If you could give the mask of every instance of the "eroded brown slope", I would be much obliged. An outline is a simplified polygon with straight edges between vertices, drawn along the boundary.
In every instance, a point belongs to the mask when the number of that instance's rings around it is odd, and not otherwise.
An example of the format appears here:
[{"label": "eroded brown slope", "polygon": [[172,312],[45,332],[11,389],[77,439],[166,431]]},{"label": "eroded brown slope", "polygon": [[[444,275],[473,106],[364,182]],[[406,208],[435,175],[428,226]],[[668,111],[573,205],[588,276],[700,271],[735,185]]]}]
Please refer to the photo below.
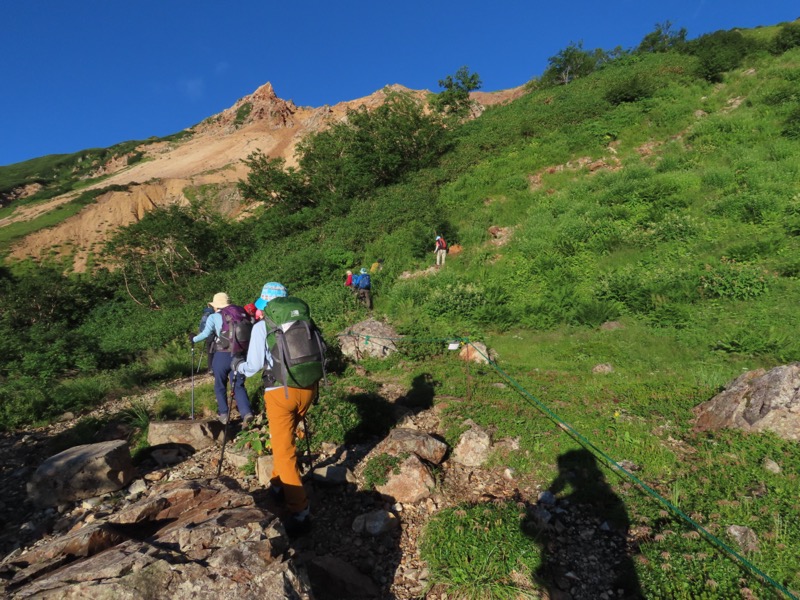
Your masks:
[{"label": "eroded brown slope", "polygon": [[[192,128],[193,135],[185,140],[145,145],[139,148],[146,157],[129,168],[123,159],[103,166],[108,177],[94,186],[129,185],[129,191],[104,194],[93,204],[56,226],[29,235],[15,245],[9,256],[13,259],[72,256],[75,271],[84,271],[91,259],[113,232],[136,221],[156,207],[188,203],[187,190],[212,185],[232,199],[239,200],[234,184],[247,175],[247,167],[242,161],[253,152],[260,151],[272,157],[283,157],[289,166],[296,166],[295,147],[304,137],[344,118],[348,110],[363,105],[370,109],[385,102],[386,90],[380,90],[365,98],[320,108],[300,107],[277,97],[271,85],[267,83],[229,108]],[[27,220],[74,197],[74,193],[40,205],[17,211],[0,226],[20,220]],[[520,95],[521,89],[502,92],[477,94],[477,100],[485,107]],[[407,91],[422,98],[429,92],[414,91],[395,85],[388,89]]]}]

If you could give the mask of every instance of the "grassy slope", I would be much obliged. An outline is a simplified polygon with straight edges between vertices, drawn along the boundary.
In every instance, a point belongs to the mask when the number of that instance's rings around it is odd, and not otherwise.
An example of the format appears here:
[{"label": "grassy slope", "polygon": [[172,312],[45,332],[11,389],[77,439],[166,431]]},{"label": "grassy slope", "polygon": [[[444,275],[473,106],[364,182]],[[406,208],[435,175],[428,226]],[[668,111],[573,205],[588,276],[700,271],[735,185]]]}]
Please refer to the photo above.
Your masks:
[{"label": "grassy slope", "polygon": [[[699,436],[691,431],[692,409],[744,370],[798,359],[800,351],[793,338],[798,325],[797,239],[792,225],[796,208],[800,145],[779,135],[789,105],[776,100],[800,74],[800,54],[795,51],[780,58],[756,59],[715,86],[674,79],[645,101],[604,110],[598,101],[614,76],[609,72],[562,90],[535,93],[475,124],[475,139],[492,123],[558,122],[542,115],[562,101],[578,103],[591,116],[491,158],[450,184],[441,195],[467,252],[449,260],[447,279],[453,294],[469,297],[469,286],[488,303],[500,301],[510,312],[506,322],[524,325],[485,336],[499,353],[501,367],[612,458],[631,460],[644,468],[639,476],[729,544],[724,530],[733,523],[753,527],[761,540],[760,552],[749,558],[778,581],[797,590],[800,585],[791,539],[800,534],[800,511],[794,491],[800,467],[798,446],[766,435],[748,436],[733,432]],[[742,587],[761,589],[756,579],[743,573],[681,521],[662,518],[661,505],[607,471],[636,525],[651,528],[643,546],[638,573],[648,597],[734,597]],[[467,416],[497,429],[497,436],[519,436],[522,450],[505,460],[545,482],[554,478],[557,457],[578,444],[557,430],[529,398],[491,386],[498,376],[488,369],[485,381],[453,416],[454,424]],[[602,138],[615,139],[622,170],[590,174],[586,168],[545,174],[541,189],[529,191],[526,176],[584,155],[610,160]],[[487,243],[487,225],[516,226],[512,243],[498,250]],[[631,68],[676,70],[670,59],[650,58]],[[606,318],[619,318],[626,328],[607,332],[593,327]],[[469,590],[470,582],[459,581],[440,563],[442,580]],[[784,468],[779,476],[766,472],[760,464],[769,457]],[[590,369],[600,362],[614,365],[613,374],[596,376]],[[638,151],[646,142],[655,142],[651,157]],[[440,284],[408,283],[407,287],[439,288]],[[565,109],[560,115],[562,123],[574,112]],[[502,541],[486,539],[484,550]],[[521,550],[531,544],[517,538]]]}]

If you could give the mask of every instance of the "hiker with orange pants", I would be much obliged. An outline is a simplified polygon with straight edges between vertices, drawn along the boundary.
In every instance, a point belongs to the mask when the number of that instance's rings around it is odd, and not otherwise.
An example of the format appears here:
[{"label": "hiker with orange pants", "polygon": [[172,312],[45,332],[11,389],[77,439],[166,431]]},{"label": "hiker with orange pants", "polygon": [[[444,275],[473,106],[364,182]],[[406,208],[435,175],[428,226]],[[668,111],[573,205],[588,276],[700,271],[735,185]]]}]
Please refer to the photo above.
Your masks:
[{"label": "hiker with orange pants", "polygon": [[[263,369],[265,410],[267,415],[273,455],[273,469],[268,490],[276,500],[284,499],[290,515],[283,523],[288,535],[296,535],[309,531],[311,524],[309,502],[299,473],[295,440],[296,430],[318,394],[317,382],[324,372],[324,345],[308,315],[308,306],[300,299],[288,297],[285,287],[276,281],[264,285],[260,298],[255,303],[257,309],[264,312],[264,318],[254,325],[246,360],[238,360],[233,367],[235,372],[249,377]],[[311,384],[299,374],[289,371],[290,359],[299,338],[301,347],[304,340],[315,340],[319,346],[315,358],[321,376],[311,376]],[[281,310],[275,306],[282,304],[288,305],[295,321],[286,321],[277,317]],[[298,356],[306,357],[313,354],[313,349],[303,348]],[[298,322],[301,333],[297,338],[291,333]],[[281,335],[283,340],[274,342]],[[272,351],[269,345],[272,338]]]}]

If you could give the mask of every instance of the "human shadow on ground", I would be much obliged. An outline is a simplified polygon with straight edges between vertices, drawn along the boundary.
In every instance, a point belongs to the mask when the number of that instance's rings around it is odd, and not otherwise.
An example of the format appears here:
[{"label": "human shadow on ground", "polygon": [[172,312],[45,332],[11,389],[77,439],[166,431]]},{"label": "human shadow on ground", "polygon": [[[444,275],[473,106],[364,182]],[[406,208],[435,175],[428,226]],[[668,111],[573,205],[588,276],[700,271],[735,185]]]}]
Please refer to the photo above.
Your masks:
[{"label": "human shadow on ground", "polygon": [[[355,532],[353,526],[357,517],[381,511],[392,512],[396,499],[383,496],[376,491],[360,490],[354,482],[326,483],[315,478],[310,470],[334,465],[345,466],[352,472],[403,418],[433,406],[435,382],[429,373],[416,376],[410,388],[393,402],[375,392],[357,392],[336,400],[354,406],[359,418],[344,433],[345,444],[323,457],[316,453],[308,457],[305,439],[298,441],[298,459],[303,465],[303,482],[309,498],[314,525],[309,533],[291,539],[292,553],[297,564],[303,566],[308,573],[314,597],[320,600],[339,600],[346,598],[393,599],[392,586],[402,555],[400,527],[376,535]],[[281,518],[288,517],[287,509],[262,487],[252,492],[256,504],[269,510]],[[312,410],[309,416],[309,428],[313,441],[315,434],[315,420],[323,418]]]},{"label": "human shadow on ground", "polygon": [[[632,549],[628,536],[630,522],[624,503],[614,492],[601,471],[593,454],[584,448],[563,453],[558,459],[558,474],[546,491],[540,495],[538,503],[528,507],[527,515],[521,525],[523,532],[541,546],[541,563],[534,575],[535,583],[547,590],[552,600],[592,600],[602,596],[619,599],[632,600],[644,598],[631,556]],[[566,495],[558,496],[566,490]]]}]

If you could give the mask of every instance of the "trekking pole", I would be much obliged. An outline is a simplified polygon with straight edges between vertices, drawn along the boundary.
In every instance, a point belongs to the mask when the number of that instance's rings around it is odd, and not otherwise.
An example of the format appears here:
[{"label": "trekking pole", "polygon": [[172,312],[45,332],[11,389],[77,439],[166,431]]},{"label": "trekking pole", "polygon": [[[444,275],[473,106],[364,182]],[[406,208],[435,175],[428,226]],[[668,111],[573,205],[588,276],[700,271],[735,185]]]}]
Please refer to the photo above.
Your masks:
[{"label": "trekking pole", "polygon": [[190,365],[191,369],[191,420],[194,420],[194,361],[195,347],[194,342],[192,342],[191,349],[191,361]]},{"label": "trekking pole", "polygon": [[228,409],[227,418],[225,425],[220,457],[218,466],[217,477],[218,479],[220,477],[222,468],[225,446],[228,438],[228,429],[230,425],[232,406],[232,401],[234,397],[234,388],[236,380],[236,372],[232,370],[231,377],[231,384],[230,393],[227,406]]},{"label": "trekking pole", "polygon": [[203,356],[203,354],[201,353],[198,359],[197,367],[196,369],[196,373],[199,373],[200,371],[200,367],[202,362]]},{"label": "trekking pole", "polygon": [[304,427],[304,435],[306,439],[306,451],[308,466],[308,473],[310,473],[312,477],[312,485],[313,483],[313,457],[311,451],[311,434],[306,415],[303,415],[302,419]]}]

